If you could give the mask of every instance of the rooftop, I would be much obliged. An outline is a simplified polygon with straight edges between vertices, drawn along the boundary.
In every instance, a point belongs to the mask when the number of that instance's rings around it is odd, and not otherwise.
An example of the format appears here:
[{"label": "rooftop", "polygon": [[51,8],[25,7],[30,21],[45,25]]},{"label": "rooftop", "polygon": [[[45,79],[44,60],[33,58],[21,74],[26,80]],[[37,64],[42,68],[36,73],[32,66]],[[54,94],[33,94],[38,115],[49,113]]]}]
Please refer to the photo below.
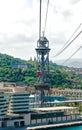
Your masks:
[{"label": "rooftop", "polygon": [[17,87],[2,87],[1,86],[0,91],[2,90],[7,93],[21,93],[26,92],[26,91],[25,87],[15,86]]},{"label": "rooftop", "polygon": [[63,106],[59,107],[50,107],[38,108],[34,108],[30,110],[37,111],[51,111],[64,110],[70,110],[77,109],[77,107],[72,107]]}]

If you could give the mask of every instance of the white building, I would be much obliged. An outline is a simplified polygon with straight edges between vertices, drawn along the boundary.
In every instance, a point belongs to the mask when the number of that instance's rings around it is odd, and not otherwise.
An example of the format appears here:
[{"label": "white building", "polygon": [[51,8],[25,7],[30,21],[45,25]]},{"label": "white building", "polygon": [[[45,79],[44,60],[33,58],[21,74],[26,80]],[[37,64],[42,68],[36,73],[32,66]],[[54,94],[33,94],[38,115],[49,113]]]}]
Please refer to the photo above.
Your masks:
[{"label": "white building", "polygon": [[8,108],[8,101],[7,103],[4,95],[4,91],[0,89],[0,119],[3,119],[5,116],[7,112]]},{"label": "white building", "polygon": [[23,113],[27,113],[29,108],[29,93],[26,92],[24,87],[14,87],[13,89],[12,87],[12,92],[9,93],[9,100],[8,113],[14,114],[18,113],[17,114]]},{"label": "white building", "polygon": [[28,112],[29,108],[29,95],[25,90],[25,88],[21,87],[4,87],[0,88],[0,128],[5,127],[15,127],[26,126],[30,124],[30,113]]},{"label": "white building", "polygon": [[[78,112],[77,108],[71,107],[67,107],[63,106],[59,107],[46,107],[42,108],[38,107],[37,103],[41,100],[39,100],[39,95],[29,95],[29,93],[25,91],[25,89],[26,88],[17,86],[18,87],[4,87],[0,88],[0,129],[2,130],[2,127],[10,128],[11,129],[15,127],[30,126],[46,125],[53,124],[51,123],[55,124],[59,122],[63,122],[61,123],[72,121],[77,121],[82,120],[79,113]],[[33,101],[34,103],[34,109],[33,106]]]}]

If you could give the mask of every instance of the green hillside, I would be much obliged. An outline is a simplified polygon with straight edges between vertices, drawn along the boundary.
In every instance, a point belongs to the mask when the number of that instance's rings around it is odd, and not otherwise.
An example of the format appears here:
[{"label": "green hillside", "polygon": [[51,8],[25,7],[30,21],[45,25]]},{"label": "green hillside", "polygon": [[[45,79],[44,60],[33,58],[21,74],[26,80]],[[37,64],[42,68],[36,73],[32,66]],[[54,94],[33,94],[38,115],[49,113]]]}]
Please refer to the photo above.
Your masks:
[{"label": "green hillside", "polygon": [[[27,61],[12,57],[8,55],[4,54],[0,54],[0,82],[13,82],[25,84],[30,86],[34,86],[37,76],[36,78],[36,62],[31,60]],[[59,87],[64,89],[65,88],[74,88],[72,87],[78,88],[79,85],[79,88],[82,88],[82,78],[72,73],[65,72],[62,66],[59,66],[51,62],[50,63],[50,81],[51,87]]]},{"label": "green hillside", "polygon": [[[6,82],[18,82],[27,83],[27,78],[26,78],[27,76],[29,80],[34,78],[30,76],[30,79],[29,77],[30,73],[34,73],[35,72],[31,69],[34,69],[33,64],[30,64],[28,60],[28,62],[24,60],[18,59],[20,58],[15,58],[11,56],[4,54],[0,54],[0,82],[3,82],[1,81]],[[24,68],[21,66],[27,66],[28,69],[23,70],[22,68]],[[22,67],[19,67],[20,66]]]},{"label": "green hillside", "polygon": [[26,64],[27,62],[27,61],[19,59],[20,58],[15,58],[6,54],[1,54],[0,52],[0,67],[3,67],[1,68],[6,67],[10,67],[11,65],[12,64],[16,64],[18,63],[23,64],[21,63]]}]

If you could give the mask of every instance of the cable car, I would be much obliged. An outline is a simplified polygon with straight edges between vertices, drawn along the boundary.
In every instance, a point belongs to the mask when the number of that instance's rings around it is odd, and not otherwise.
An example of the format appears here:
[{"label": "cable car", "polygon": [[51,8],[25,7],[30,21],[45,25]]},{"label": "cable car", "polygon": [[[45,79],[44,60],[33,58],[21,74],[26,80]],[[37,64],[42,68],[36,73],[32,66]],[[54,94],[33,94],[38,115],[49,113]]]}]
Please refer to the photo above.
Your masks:
[{"label": "cable car", "polygon": [[41,71],[37,71],[37,76],[42,76],[42,72]]}]

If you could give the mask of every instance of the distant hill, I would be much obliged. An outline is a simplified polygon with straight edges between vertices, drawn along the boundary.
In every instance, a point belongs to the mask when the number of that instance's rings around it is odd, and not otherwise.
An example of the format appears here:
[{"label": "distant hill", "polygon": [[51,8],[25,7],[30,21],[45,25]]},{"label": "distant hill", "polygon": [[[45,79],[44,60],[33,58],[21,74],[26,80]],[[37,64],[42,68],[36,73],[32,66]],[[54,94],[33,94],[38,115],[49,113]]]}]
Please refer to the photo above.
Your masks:
[{"label": "distant hill", "polygon": [[63,66],[61,65],[59,65],[51,61],[50,60],[50,64],[49,62],[50,66],[52,66],[54,68],[63,68]]},{"label": "distant hill", "polygon": [[[71,59],[64,64],[63,65],[64,66],[72,67],[77,68],[82,68],[82,59]],[[55,63],[59,65],[62,65],[62,63],[66,60],[56,60]]]},{"label": "distant hill", "polygon": [[[19,58],[16,58],[12,56],[5,54],[1,54],[0,52],[0,67],[8,67],[17,68],[18,65],[25,65],[30,64],[32,66],[36,67],[36,61],[31,60],[25,61],[27,60],[23,60]],[[52,62],[51,60],[50,62],[50,66],[57,68],[62,68],[62,66],[61,65],[57,65],[57,64]]]},{"label": "distant hill", "polygon": [[15,58],[6,54],[1,54],[0,52],[0,68],[2,65],[2,67],[6,66],[5,67],[9,66],[8,67],[12,64],[20,64],[18,63],[23,64],[27,64],[27,61],[19,59],[20,58]]}]

